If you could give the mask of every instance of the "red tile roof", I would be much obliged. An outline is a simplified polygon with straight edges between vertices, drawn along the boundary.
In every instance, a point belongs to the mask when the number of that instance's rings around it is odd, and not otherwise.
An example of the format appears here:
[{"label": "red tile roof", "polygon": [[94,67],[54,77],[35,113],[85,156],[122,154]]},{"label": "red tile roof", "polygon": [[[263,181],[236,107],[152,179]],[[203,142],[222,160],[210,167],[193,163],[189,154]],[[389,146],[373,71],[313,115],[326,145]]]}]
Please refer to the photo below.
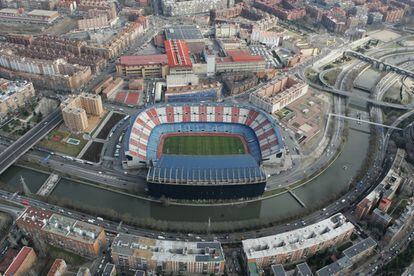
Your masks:
[{"label": "red tile roof", "polygon": [[166,52],[168,59],[168,63],[170,68],[179,67],[192,67],[192,63],[190,59],[188,47],[185,41],[181,40],[165,40],[164,44]]},{"label": "red tile roof", "polygon": [[58,269],[60,272],[61,267],[66,265],[65,261],[62,259],[56,259],[52,265],[47,275],[48,276],[52,276],[57,275]]},{"label": "red tile roof", "polygon": [[28,228],[34,228],[41,229],[44,225],[44,221],[50,218],[53,214],[53,212],[46,210],[39,209],[34,207],[30,207],[26,209],[26,210],[16,221],[17,225],[22,226],[24,226]]},{"label": "red tile roof", "polygon": [[258,55],[252,55],[249,51],[237,50],[229,50],[228,49],[227,54],[234,62],[251,62],[264,61],[264,59],[262,56]]},{"label": "red tile roof", "polygon": [[24,246],[20,251],[19,253],[5,272],[4,276],[11,276],[15,275],[18,270],[25,261],[27,257],[33,250],[31,247]]},{"label": "red tile roof", "polygon": [[155,64],[163,64],[163,65],[168,63],[167,55],[163,54],[159,54],[157,55],[150,55],[130,56],[121,56],[120,60],[119,60],[118,64],[130,66],[148,65]]}]

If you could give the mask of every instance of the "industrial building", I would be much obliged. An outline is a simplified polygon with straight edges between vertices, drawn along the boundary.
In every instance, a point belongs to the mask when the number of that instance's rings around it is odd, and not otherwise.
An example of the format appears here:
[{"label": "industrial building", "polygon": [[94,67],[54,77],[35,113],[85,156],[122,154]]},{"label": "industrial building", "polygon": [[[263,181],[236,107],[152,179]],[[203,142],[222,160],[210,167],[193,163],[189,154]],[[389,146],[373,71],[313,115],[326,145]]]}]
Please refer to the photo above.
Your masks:
[{"label": "industrial building", "polygon": [[266,70],[266,62],[262,56],[256,55],[252,55],[249,51],[239,50],[227,50],[227,56],[223,57],[216,57],[216,73],[221,73],[242,72],[260,72]]},{"label": "industrial building", "polygon": [[167,55],[163,54],[157,54],[159,55],[127,56],[123,56],[117,61],[116,66],[117,75],[129,77],[150,78],[165,78],[168,73],[168,62]]},{"label": "industrial building", "polygon": [[161,5],[164,15],[169,16],[176,16],[189,15],[201,13],[205,13],[216,9],[218,10],[233,6],[234,4],[234,0],[211,0],[207,1],[199,0],[189,0],[185,1],[181,0],[161,0]]},{"label": "industrial building", "polygon": [[173,26],[168,27],[164,30],[166,40],[183,40],[188,43],[193,42],[204,42],[204,38],[199,28],[195,25],[175,25]]},{"label": "industrial building", "polygon": [[225,262],[222,248],[220,242],[196,242],[174,241],[159,239],[155,239],[127,234],[119,233],[112,243],[112,249],[111,253],[114,263],[119,266],[124,268],[149,270],[160,273],[166,273],[194,275],[206,274],[211,275],[223,275]]},{"label": "industrial building", "polygon": [[19,9],[14,9],[6,8],[0,10],[0,20],[10,22],[20,23],[37,24],[51,24],[59,17],[59,13],[57,11],[39,10],[33,10],[29,12],[25,12]]}]

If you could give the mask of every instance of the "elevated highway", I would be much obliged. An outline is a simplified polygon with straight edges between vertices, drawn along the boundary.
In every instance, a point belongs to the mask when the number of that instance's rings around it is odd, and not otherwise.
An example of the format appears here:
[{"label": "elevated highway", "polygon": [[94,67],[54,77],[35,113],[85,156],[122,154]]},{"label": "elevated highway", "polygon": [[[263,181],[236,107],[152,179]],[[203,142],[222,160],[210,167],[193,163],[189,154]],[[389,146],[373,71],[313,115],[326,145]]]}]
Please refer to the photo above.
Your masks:
[{"label": "elevated highway", "polygon": [[[336,88],[333,88],[328,85],[324,85],[324,86],[316,84],[306,78],[303,73],[298,76],[303,80],[304,80],[308,83],[310,87],[320,90],[332,93],[333,94],[344,97],[348,97],[358,99],[362,101],[365,101],[372,104],[376,106],[390,107],[391,108],[406,110],[410,110],[414,108],[414,105],[410,104],[398,104],[394,103],[386,102],[368,97],[363,96],[359,94],[350,92],[350,91],[341,90]],[[320,78],[321,82],[324,83],[323,76],[321,73]]]},{"label": "elevated highway", "polygon": [[413,78],[414,78],[414,72],[411,71],[403,68],[396,65],[390,64],[388,63],[373,57],[368,56],[358,52],[350,50],[348,50],[344,52],[345,57],[346,56],[357,58],[372,65],[375,68],[385,72],[394,72],[401,75],[406,76]]},{"label": "elevated highway", "polygon": [[42,139],[53,129],[62,122],[63,118],[60,109],[56,109],[39,123],[17,140],[7,148],[0,154],[0,174],[1,174],[14,163],[24,154],[30,149],[38,142]]}]

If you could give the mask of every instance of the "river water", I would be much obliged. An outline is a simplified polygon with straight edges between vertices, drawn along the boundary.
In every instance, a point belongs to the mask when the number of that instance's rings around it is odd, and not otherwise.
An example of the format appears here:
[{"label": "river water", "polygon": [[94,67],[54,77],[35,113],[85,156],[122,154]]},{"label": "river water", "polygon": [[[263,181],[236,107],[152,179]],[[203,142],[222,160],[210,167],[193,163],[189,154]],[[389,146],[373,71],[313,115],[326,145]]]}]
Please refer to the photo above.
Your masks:
[{"label": "river water", "polygon": [[[348,136],[344,144],[342,152],[329,168],[316,178],[293,191],[305,203],[306,208],[302,207],[292,196],[287,193],[257,202],[243,204],[235,206],[166,206],[162,204],[150,202],[126,195],[101,189],[96,187],[62,178],[52,193],[53,196],[70,199],[75,202],[94,207],[110,208],[120,213],[127,213],[139,218],[151,218],[170,221],[207,222],[209,218],[213,221],[234,221],[258,219],[280,220],[299,215],[311,209],[319,207],[326,204],[340,194],[348,189],[349,182],[361,167],[367,153],[369,138],[369,126],[364,124],[359,125],[355,122],[348,122],[349,129]],[[0,180],[14,186],[19,184],[20,175],[24,176],[27,184],[31,191],[35,192],[47,178],[48,175],[27,169],[14,166],[0,176]]]}]

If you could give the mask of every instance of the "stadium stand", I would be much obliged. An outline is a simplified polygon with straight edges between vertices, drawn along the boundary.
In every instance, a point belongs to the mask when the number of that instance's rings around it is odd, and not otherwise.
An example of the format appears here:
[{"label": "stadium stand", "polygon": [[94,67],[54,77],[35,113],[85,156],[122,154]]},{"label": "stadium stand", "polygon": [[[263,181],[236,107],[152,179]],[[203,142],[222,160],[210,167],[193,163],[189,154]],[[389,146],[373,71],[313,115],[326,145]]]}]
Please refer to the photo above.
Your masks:
[{"label": "stadium stand", "polygon": [[250,145],[254,144],[254,140],[258,140],[260,151],[252,147],[251,151],[258,159],[269,157],[270,155],[279,153],[283,147],[282,138],[275,121],[267,114],[251,106],[230,106],[219,104],[198,105],[188,104],[184,105],[180,104],[168,104],[150,107],[132,117],[132,123],[127,136],[125,148],[125,154],[130,161],[139,159],[139,161],[155,161],[158,143],[161,134],[176,132],[184,132],[188,131],[197,132],[218,132],[243,134]]},{"label": "stadium stand", "polygon": [[[148,167],[147,180],[150,195],[157,197],[188,199],[220,199],[256,197],[263,193],[267,177],[262,165],[267,160],[280,154],[283,149],[283,140],[276,122],[270,115],[252,106],[246,105],[231,105],[219,103],[197,104],[188,103],[174,104],[169,103],[152,106],[131,117],[130,127],[125,137],[124,143],[124,160],[128,167],[135,167],[144,166]],[[235,154],[211,155],[192,155],[163,153],[160,149],[164,143],[164,137],[183,136],[225,136],[238,137],[242,140],[242,144],[247,150]]]}]

